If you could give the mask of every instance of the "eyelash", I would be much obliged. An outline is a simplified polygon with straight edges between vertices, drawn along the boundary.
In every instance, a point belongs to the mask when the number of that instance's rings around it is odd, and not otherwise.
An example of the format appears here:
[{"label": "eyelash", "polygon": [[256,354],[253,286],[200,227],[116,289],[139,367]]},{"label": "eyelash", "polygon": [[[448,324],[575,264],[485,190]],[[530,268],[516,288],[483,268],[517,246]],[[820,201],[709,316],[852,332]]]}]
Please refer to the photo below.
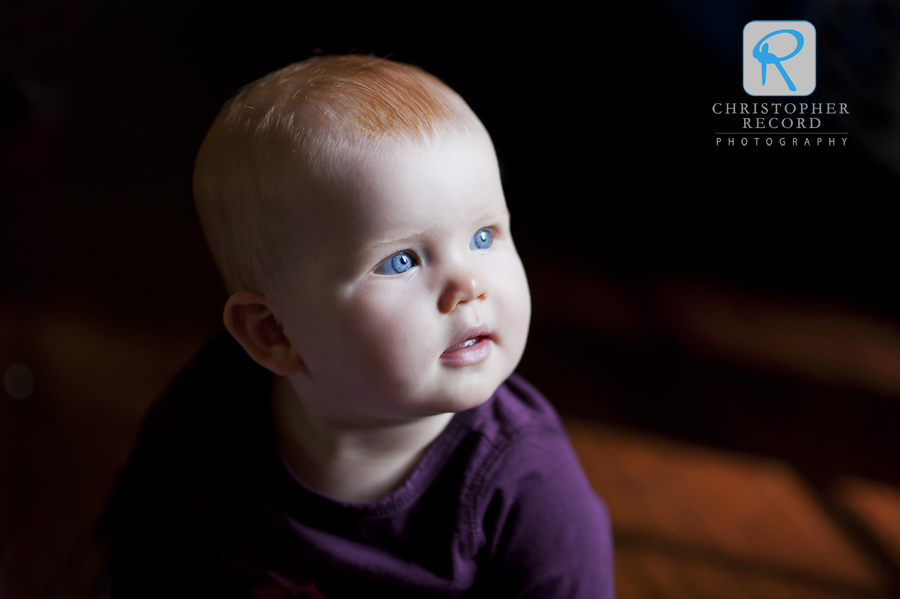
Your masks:
[{"label": "eyelash", "polygon": [[[418,260],[412,252],[408,250],[404,250],[393,255],[378,266],[375,270],[375,274],[391,276],[392,275],[403,274],[419,264]],[[470,249],[476,249],[485,250],[493,246],[493,239],[496,233],[493,227],[487,227],[477,231],[470,240]],[[486,239],[482,234],[481,242],[488,244],[484,247],[480,247],[477,240],[482,233],[487,235]]]}]

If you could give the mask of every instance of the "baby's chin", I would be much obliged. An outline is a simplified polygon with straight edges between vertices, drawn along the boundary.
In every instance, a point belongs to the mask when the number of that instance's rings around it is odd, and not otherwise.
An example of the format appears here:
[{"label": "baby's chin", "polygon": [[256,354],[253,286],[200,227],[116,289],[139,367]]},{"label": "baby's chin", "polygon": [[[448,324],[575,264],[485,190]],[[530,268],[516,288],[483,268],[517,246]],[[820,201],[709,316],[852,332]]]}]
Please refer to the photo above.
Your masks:
[{"label": "baby's chin", "polygon": [[489,392],[476,394],[474,393],[464,398],[457,398],[446,403],[440,413],[457,413],[462,412],[479,407],[489,400],[499,386],[499,384],[492,388]]},{"label": "baby's chin", "polygon": [[457,413],[478,407],[488,401],[511,373],[492,372],[479,375],[464,377],[460,384],[454,385],[445,385],[438,389],[433,390],[430,401],[426,401],[428,411],[433,414],[442,413]]}]

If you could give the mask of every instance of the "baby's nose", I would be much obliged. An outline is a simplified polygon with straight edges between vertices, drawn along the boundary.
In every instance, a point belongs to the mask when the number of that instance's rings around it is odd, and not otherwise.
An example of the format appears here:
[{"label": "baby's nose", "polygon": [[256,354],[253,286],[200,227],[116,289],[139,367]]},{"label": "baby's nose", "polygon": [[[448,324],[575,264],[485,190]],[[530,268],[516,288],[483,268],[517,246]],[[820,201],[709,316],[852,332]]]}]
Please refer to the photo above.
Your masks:
[{"label": "baby's nose", "polygon": [[459,304],[472,301],[478,299],[486,299],[487,295],[487,289],[482,278],[475,273],[470,272],[465,274],[461,273],[448,279],[446,285],[439,298],[438,303],[438,308],[441,313],[450,314]]}]

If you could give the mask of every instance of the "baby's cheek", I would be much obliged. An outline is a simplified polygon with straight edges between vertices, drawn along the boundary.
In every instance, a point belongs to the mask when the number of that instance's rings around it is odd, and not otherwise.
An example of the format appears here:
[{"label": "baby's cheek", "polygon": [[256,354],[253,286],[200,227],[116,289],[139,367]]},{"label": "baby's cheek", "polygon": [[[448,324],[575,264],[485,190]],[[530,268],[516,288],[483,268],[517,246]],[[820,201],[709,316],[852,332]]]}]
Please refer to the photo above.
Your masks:
[{"label": "baby's cheek", "polygon": [[418,300],[415,292],[384,294],[370,292],[360,297],[353,311],[353,319],[350,323],[350,334],[355,337],[356,348],[365,354],[365,359],[383,377],[394,378],[404,375],[416,362],[424,357],[424,346],[427,340],[433,333],[433,325],[427,321],[423,312],[422,302]]},{"label": "baby's cheek", "polygon": [[517,255],[514,254],[508,258],[500,271],[500,277],[498,283],[498,289],[500,296],[497,300],[504,305],[504,309],[510,311],[509,316],[523,322],[526,329],[530,320],[531,306],[530,293],[526,275],[523,267]]},{"label": "baby's cheek", "polygon": [[517,260],[508,262],[504,271],[503,285],[498,291],[497,313],[502,319],[502,333],[503,345],[514,368],[523,354],[530,324],[531,308],[530,295],[526,276],[520,262]]}]

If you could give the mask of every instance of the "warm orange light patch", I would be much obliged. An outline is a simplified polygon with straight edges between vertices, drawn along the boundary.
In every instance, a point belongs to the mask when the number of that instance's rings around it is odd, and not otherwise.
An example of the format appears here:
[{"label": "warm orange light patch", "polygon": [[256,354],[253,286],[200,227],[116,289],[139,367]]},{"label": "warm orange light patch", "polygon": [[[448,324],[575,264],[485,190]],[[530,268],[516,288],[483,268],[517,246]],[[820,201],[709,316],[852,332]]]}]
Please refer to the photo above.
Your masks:
[{"label": "warm orange light patch", "polygon": [[852,478],[841,480],[836,489],[837,500],[866,526],[892,556],[896,562],[900,564],[900,488],[880,483]]},{"label": "warm orange light patch", "polygon": [[845,539],[792,468],[780,461],[753,458],[567,419],[566,426],[590,482],[607,503],[614,528],[617,584],[620,596],[681,598],[750,596],[755,597],[841,597],[865,596],[880,589],[880,576],[857,553],[854,546]]}]

